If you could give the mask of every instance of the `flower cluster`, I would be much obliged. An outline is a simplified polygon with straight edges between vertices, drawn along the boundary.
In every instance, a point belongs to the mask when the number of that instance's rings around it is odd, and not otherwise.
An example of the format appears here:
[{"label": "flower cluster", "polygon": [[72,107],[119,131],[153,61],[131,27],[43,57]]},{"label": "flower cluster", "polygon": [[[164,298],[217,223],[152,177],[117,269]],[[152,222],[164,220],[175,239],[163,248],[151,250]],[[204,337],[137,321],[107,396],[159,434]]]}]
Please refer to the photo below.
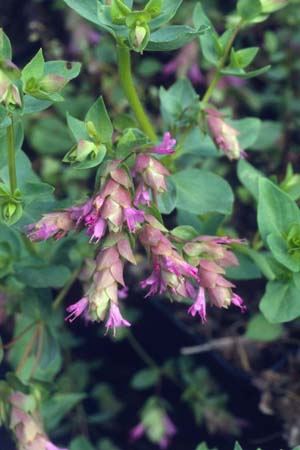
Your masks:
[{"label": "flower cluster", "polygon": [[232,303],[244,310],[243,300],[231,291],[235,286],[224,277],[226,267],[238,265],[238,261],[232,252],[228,249],[228,245],[237,241],[226,238],[200,236],[190,241],[184,241],[171,233],[154,217],[155,211],[152,207],[160,193],[167,191],[166,177],[170,174],[154,154],[165,155],[173,153],[176,142],[168,131],[159,145],[149,148],[143,153],[136,154],[133,166],[128,168],[120,159],[107,162],[102,171],[99,191],[83,204],[70,207],[60,212],[46,214],[38,223],[28,226],[28,237],[34,241],[44,240],[49,238],[60,239],[73,230],[77,231],[84,230],[89,237],[89,243],[101,244],[94,261],[88,261],[81,274],[81,278],[84,283],[84,295],[77,303],[68,306],[66,320],[73,322],[80,314],[88,321],[106,321],[106,330],[113,329],[114,335],[117,328],[123,326],[127,327],[131,324],[121,316],[119,299],[126,297],[127,288],[123,275],[125,262],[136,264],[133,250],[137,238],[147,252],[153,266],[153,270],[149,277],[141,282],[141,288],[148,288],[147,296],[165,293],[176,300],[189,297],[193,303],[188,312],[193,316],[199,315],[204,323],[206,319],[206,299],[219,308],[226,308]]},{"label": "flower cluster", "polygon": [[175,426],[165,410],[165,409],[157,397],[152,397],[148,399],[141,412],[141,421],[130,431],[130,439],[134,441],[139,439],[146,435],[151,442],[158,445],[160,449],[165,449],[169,446],[174,435],[176,434],[177,430]]},{"label": "flower cluster", "polygon": [[36,411],[31,411],[30,406],[32,403],[27,396],[20,392],[14,392],[9,398],[9,402],[11,405],[10,427],[16,438],[18,449],[23,450],[68,450],[65,448],[63,449],[58,447],[52,443],[44,432],[40,416]]}]

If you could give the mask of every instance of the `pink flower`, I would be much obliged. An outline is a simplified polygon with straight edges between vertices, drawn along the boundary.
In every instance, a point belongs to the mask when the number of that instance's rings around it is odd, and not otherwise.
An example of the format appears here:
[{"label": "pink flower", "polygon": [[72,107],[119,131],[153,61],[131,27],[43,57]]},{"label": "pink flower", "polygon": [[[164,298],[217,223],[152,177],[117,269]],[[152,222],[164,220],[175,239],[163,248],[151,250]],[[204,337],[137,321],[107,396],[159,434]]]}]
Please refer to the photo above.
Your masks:
[{"label": "pink flower", "polygon": [[247,309],[246,305],[245,305],[243,300],[239,295],[235,294],[232,295],[231,303],[240,308],[242,313],[245,313]]},{"label": "pink flower", "polygon": [[34,241],[38,241],[47,240],[52,237],[57,240],[67,235],[71,230],[75,228],[75,225],[70,214],[67,210],[66,212],[62,212],[45,214],[39,221],[34,224],[30,224],[27,228],[27,235],[30,240]]},{"label": "pink flower", "polygon": [[141,202],[141,204],[146,205],[149,207],[150,207],[150,193],[149,189],[145,189],[144,184],[145,183],[141,182],[138,187],[136,193],[136,197],[133,203],[136,208]]},{"label": "pink flower", "polygon": [[94,241],[96,243],[98,243],[104,235],[106,230],[107,224],[105,220],[103,218],[99,217],[93,224],[89,224],[87,228],[87,234],[92,236],[91,237],[89,241],[90,243]]},{"label": "pink flower", "polygon": [[165,428],[165,432],[164,436],[160,439],[159,443],[159,447],[162,449],[164,449],[168,447],[170,445],[172,437],[176,434],[177,430],[175,426],[167,414],[164,415],[163,421]]},{"label": "pink flower", "polygon": [[149,296],[154,295],[158,292],[161,294],[167,289],[167,287],[164,282],[161,273],[161,269],[159,264],[155,262],[154,266],[154,270],[150,276],[144,280],[140,282],[140,285],[143,289],[149,286],[150,288],[148,292],[145,296],[145,298]]},{"label": "pink flower", "polygon": [[204,323],[206,322],[206,305],[205,292],[203,287],[199,287],[198,294],[195,300],[193,305],[188,309],[188,313],[194,317],[198,314],[200,315],[203,324]]},{"label": "pink flower", "polygon": [[109,328],[113,328],[113,334],[115,337],[116,333],[116,328],[123,326],[128,327],[132,326],[131,325],[128,321],[123,318],[120,312],[119,306],[116,303],[112,302],[111,303],[108,319],[106,323],[107,333]]},{"label": "pink flower", "polygon": [[178,276],[186,276],[191,277],[198,281],[199,281],[198,273],[198,269],[197,268],[192,266],[186,262],[186,261],[179,257],[179,255],[174,254],[172,255],[163,257],[166,268],[171,272]]},{"label": "pink flower", "polygon": [[84,312],[88,306],[89,302],[88,298],[86,297],[84,297],[81,299],[76,303],[69,306],[68,306],[66,310],[70,313],[65,319],[67,321],[72,322]]},{"label": "pink flower", "polygon": [[120,289],[118,289],[118,298],[121,299],[126,299],[128,296],[128,287],[126,286]]},{"label": "pink flower", "polygon": [[135,232],[136,227],[137,223],[140,223],[144,222],[144,215],[145,215],[144,211],[139,210],[132,207],[129,207],[124,209],[124,215],[130,232]]},{"label": "pink flower", "polygon": [[149,149],[149,150],[151,153],[162,154],[171,154],[175,152],[175,149],[172,148],[176,145],[176,140],[171,138],[171,136],[170,132],[166,132],[164,135],[164,136],[163,140],[161,144],[155,147]]},{"label": "pink flower", "polygon": [[131,429],[130,434],[130,439],[133,441],[140,439],[145,433],[145,427],[142,423],[138,423],[136,426]]},{"label": "pink flower", "polygon": [[49,441],[47,441],[45,442],[46,448],[46,450],[69,450],[66,448],[60,448],[55,445]]},{"label": "pink flower", "polygon": [[198,65],[199,64],[193,63],[188,72],[188,75],[191,81],[194,85],[205,83],[205,79]]}]

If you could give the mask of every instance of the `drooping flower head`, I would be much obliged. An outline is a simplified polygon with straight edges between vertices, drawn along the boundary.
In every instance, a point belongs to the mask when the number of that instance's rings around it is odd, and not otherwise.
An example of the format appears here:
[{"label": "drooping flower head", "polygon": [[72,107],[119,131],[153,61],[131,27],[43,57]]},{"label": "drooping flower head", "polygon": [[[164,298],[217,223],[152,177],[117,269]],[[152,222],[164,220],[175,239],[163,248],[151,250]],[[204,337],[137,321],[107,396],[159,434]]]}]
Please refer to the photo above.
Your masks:
[{"label": "drooping flower head", "polygon": [[21,450],[69,450],[58,447],[50,441],[43,428],[41,418],[36,408],[32,406],[28,407],[28,405],[34,405],[34,402],[28,398],[30,397],[20,392],[14,392],[9,398],[9,402],[11,406],[10,427],[14,434],[17,442],[17,447]]},{"label": "drooping flower head", "polygon": [[30,240],[34,241],[38,241],[47,240],[52,237],[56,240],[60,239],[67,235],[71,230],[75,228],[75,223],[71,216],[69,211],[53,213],[43,215],[42,219],[34,224],[30,224],[27,228],[27,235]]},{"label": "drooping flower head", "polygon": [[152,397],[148,399],[141,412],[141,421],[135,426],[134,426],[130,432],[130,436],[131,442],[141,438],[145,435],[153,443],[158,445],[160,449],[167,449],[171,443],[173,437],[176,433],[178,431],[162,405],[159,398]]},{"label": "drooping flower head", "polygon": [[242,149],[239,142],[238,137],[240,132],[230,125],[223,119],[224,115],[215,110],[211,109],[206,109],[205,111],[207,115],[206,118],[209,131],[216,145],[219,149],[223,150],[227,157],[231,160],[238,159],[246,156],[245,152]]}]

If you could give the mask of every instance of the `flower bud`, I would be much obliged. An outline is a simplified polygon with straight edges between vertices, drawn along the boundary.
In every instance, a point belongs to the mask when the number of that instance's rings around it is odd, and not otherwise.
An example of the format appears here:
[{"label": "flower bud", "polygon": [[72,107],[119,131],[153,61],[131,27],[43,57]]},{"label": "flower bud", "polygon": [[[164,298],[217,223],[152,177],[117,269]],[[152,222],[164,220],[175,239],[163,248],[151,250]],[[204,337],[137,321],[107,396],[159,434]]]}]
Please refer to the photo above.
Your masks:
[{"label": "flower bud", "polygon": [[18,88],[13,84],[5,73],[1,70],[0,71],[0,103],[2,103],[6,105],[7,106],[21,106],[22,104],[20,94]]},{"label": "flower bud", "polygon": [[44,76],[40,82],[39,86],[40,90],[41,90],[48,93],[54,93],[62,89],[66,84],[68,80],[64,77],[59,75],[53,74],[49,74],[45,76]]},{"label": "flower bud", "polygon": [[88,157],[92,159],[95,158],[98,152],[98,147],[93,142],[82,139],[80,140],[79,140],[78,144],[73,146],[65,156],[63,160],[65,162],[70,162],[72,163],[77,162],[81,162],[87,159]]},{"label": "flower bud", "polygon": [[219,149],[223,150],[227,157],[231,160],[238,159],[241,157],[245,157],[245,154],[242,149],[239,142],[237,137],[240,133],[233,127],[227,123],[222,119],[223,115],[217,111],[212,109],[208,109],[205,111],[207,114],[207,123],[210,134],[216,145]]},{"label": "flower bud", "polygon": [[140,24],[138,20],[134,27],[130,29],[128,39],[129,37],[129,42],[131,47],[134,51],[142,53],[145,48],[147,45],[150,38],[150,31],[148,26],[146,23]]}]

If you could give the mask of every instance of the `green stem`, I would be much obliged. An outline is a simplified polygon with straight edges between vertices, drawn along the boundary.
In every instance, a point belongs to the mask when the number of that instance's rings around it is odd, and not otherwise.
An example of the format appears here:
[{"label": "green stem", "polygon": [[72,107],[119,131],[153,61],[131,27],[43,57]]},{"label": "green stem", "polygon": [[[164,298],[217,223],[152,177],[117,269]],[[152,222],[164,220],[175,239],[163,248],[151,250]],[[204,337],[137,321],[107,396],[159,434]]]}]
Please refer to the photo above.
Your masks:
[{"label": "green stem", "polygon": [[230,39],[228,42],[223,55],[216,69],[216,71],[212,80],[202,100],[203,103],[208,103],[209,100],[218,82],[221,77],[221,72],[226,62],[228,57],[234,41],[242,25],[243,21],[241,20],[237,25],[235,29],[234,29]]},{"label": "green stem", "polygon": [[15,194],[14,193],[17,187],[16,165],[15,162],[15,151],[14,136],[14,132],[13,117],[14,116],[10,115],[11,123],[8,127],[7,131],[8,149],[8,156],[9,174],[10,186],[11,194]]},{"label": "green stem", "polygon": [[77,278],[82,269],[82,267],[80,266],[74,270],[68,282],[59,293],[55,299],[52,305],[53,310],[56,310],[64,299],[69,290]]},{"label": "green stem", "polygon": [[131,67],[131,63],[130,50],[122,45],[117,45],[117,50],[118,68],[121,85],[131,108],[134,113],[137,120],[140,126],[144,133],[148,135],[151,140],[156,141],[157,137],[155,132],[140,101],[133,81]]}]

